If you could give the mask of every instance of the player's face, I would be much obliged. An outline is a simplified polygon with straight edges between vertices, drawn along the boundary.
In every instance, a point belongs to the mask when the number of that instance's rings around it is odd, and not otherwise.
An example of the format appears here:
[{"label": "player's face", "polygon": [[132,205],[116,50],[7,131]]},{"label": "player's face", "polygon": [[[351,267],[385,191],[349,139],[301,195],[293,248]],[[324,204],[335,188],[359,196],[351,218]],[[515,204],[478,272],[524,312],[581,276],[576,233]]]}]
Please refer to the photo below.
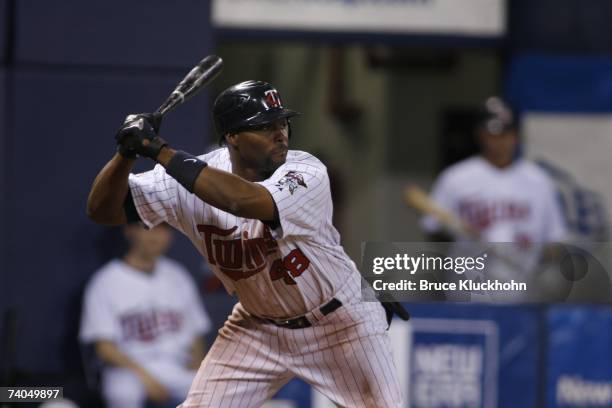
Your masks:
[{"label": "player's face", "polygon": [[518,144],[518,137],[515,130],[508,130],[499,134],[494,134],[486,132],[482,132],[480,135],[480,141],[483,155],[495,164],[499,166],[505,166],[511,163],[514,158]]},{"label": "player's face", "polygon": [[236,139],[236,146],[242,160],[247,166],[264,173],[272,173],[281,165],[285,162],[288,149],[288,141],[289,125],[287,119],[279,119],[279,120],[269,123],[254,129],[250,129],[239,133]]},{"label": "player's face", "polygon": [[167,225],[161,225],[149,230],[144,229],[143,227],[134,225],[126,227],[126,236],[130,243],[130,250],[138,252],[142,256],[152,259],[156,258],[164,254],[168,249],[172,241],[173,235],[172,230]]}]

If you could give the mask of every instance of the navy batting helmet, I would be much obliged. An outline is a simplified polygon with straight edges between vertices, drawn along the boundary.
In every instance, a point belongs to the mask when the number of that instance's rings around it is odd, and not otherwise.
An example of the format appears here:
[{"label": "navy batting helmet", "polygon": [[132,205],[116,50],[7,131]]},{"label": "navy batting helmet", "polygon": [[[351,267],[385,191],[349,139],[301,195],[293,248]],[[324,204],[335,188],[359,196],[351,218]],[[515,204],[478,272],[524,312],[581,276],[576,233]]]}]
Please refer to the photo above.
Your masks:
[{"label": "navy batting helmet", "polygon": [[283,107],[279,92],[271,85],[262,81],[249,80],[232,86],[222,92],[215,100],[213,108],[213,117],[215,128],[221,144],[226,134],[254,128],[285,118],[289,118],[301,114]]},{"label": "navy batting helmet", "polygon": [[494,96],[487,98],[481,110],[479,124],[478,128],[482,131],[493,134],[500,134],[510,130],[516,130],[516,121],[512,109],[504,100],[499,97]]}]

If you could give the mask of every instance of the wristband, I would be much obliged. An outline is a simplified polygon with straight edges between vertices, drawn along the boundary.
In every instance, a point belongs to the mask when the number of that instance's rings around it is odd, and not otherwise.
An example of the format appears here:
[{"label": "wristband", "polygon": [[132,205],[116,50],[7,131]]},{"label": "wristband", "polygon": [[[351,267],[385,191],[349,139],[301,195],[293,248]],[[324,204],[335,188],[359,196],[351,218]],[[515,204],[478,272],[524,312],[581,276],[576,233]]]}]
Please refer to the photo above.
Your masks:
[{"label": "wristband", "polygon": [[166,167],[166,172],[175,179],[190,192],[193,193],[195,182],[200,173],[207,165],[207,163],[183,151],[176,151],[176,152]]}]

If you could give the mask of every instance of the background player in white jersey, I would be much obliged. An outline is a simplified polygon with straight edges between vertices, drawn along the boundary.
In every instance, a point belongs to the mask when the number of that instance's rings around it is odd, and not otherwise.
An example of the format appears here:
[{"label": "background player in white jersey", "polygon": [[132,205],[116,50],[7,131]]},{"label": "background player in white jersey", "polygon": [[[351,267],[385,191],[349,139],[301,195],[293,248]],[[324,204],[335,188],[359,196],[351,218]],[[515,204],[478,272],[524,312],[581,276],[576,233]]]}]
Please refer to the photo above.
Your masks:
[{"label": "background player in white jersey", "polygon": [[112,260],[96,272],[88,284],[85,295],[80,334],[81,341],[93,344],[97,355],[104,365],[101,378],[102,393],[108,408],[143,408],[147,402],[160,403],[159,407],[175,406],[188,390],[204,355],[204,344],[203,335],[210,329],[210,320],[201,304],[197,288],[189,274],[180,264],[163,256],[172,240],[172,230],[165,223],[148,231],[138,224],[127,225],[124,232],[130,247],[123,258]]},{"label": "background player in white jersey", "polygon": [[[545,244],[560,242],[566,238],[566,227],[556,196],[555,185],[543,169],[517,155],[519,140],[512,109],[499,97],[491,97],[485,102],[476,131],[481,153],[453,165],[443,171],[432,188],[431,198],[443,209],[449,212],[469,226],[471,232],[476,234],[479,241],[497,243],[514,243],[517,250],[506,255],[505,259],[514,258],[514,262],[499,262],[496,268],[488,268],[496,277],[511,278],[528,278],[520,275],[533,270],[542,254],[547,255],[552,247]],[[466,236],[449,236],[437,219],[431,215],[424,218],[423,223],[426,231],[439,241],[466,240]],[[498,246],[498,250],[509,248]]]},{"label": "background player in white jersey", "polygon": [[[198,157],[170,148],[157,134],[158,118],[147,114],[130,116],[117,136],[119,152],[98,175],[89,196],[88,213],[97,222],[117,224],[139,219],[150,227],[165,221],[185,234],[208,262],[229,292],[237,295],[239,300],[204,361],[182,407],[258,407],[294,376],[301,377],[341,407],[403,407],[402,396],[390,350],[385,312],[380,303],[360,302],[361,282],[359,273],[340,245],[339,234],[332,225],[332,204],[326,167],[309,153],[288,150],[290,131],[289,119],[299,113],[283,107],[279,93],[269,84],[258,81],[247,81],[228,88],[215,99],[213,113],[216,130],[224,147]],[[152,158],[159,163],[151,172],[128,176],[137,154]]]}]

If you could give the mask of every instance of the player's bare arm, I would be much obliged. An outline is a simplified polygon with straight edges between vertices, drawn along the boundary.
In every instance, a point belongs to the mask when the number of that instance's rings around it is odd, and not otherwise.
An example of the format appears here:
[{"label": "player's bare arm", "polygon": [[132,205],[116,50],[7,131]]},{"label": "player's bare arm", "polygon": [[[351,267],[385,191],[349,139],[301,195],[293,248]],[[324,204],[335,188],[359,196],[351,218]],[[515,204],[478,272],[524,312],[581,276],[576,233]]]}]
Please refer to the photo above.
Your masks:
[{"label": "player's bare arm", "polygon": [[113,342],[108,340],[100,340],[95,342],[95,350],[98,357],[107,364],[117,367],[126,368],[136,372],[143,371],[142,367],[119,350]]},{"label": "player's bare arm", "polygon": [[104,167],[97,176],[94,181],[88,198],[87,207],[87,215],[97,223],[109,225],[118,225],[125,224],[127,220],[123,206],[125,200],[129,190],[128,181],[128,176],[134,164],[134,159],[125,158],[117,153]]},{"label": "player's bare arm", "polygon": [[188,368],[196,370],[198,369],[205,356],[206,345],[203,336],[199,335],[199,336],[194,337],[190,347],[190,361],[188,365]]},{"label": "player's bare arm", "polygon": [[[215,207],[240,217],[270,221],[275,220],[275,204],[267,189],[257,183],[251,182],[237,175],[206,166],[199,174],[195,180],[193,187],[193,193],[205,202]],[[176,150],[166,147],[161,150],[156,160],[167,169],[176,154]],[[194,160],[188,158],[186,160]]]},{"label": "player's bare arm", "polygon": [[[237,216],[265,221],[276,221],[276,209],[275,204],[267,189],[238,175],[223,171],[207,167],[206,163],[187,153],[169,148],[168,143],[157,135],[160,124],[159,119],[150,113],[149,114],[129,115],[117,134],[118,152],[108,164],[104,167],[95,180],[88,200],[87,213],[90,218],[99,223],[111,225],[125,224],[128,220],[123,206],[129,190],[128,177],[135,159],[139,156],[147,157],[156,161],[166,168],[167,172],[186,188],[208,204]],[[287,149],[286,142],[288,125],[286,121],[272,128],[245,134],[244,148],[267,150],[271,154],[286,153]],[[251,174],[247,167],[243,172],[255,180],[264,179],[263,175]],[[233,144],[239,143],[234,140]]]},{"label": "player's bare arm", "polygon": [[[275,220],[275,204],[267,189],[256,183],[250,182],[234,174],[207,167],[198,176],[194,185],[194,193],[201,199],[211,205],[240,217],[271,221]],[[118,152],[98,174],[92,186],[87,203],[87,214],[93,220],[99,223],[109,225],[118,225],[125,224],[127,220],[123,205],[129,189],[128,182],[128,177],[135,160],[122,157]],[[166,168],[173,157],[177,151],[170,148],[163,148],[156,160]]]}]

